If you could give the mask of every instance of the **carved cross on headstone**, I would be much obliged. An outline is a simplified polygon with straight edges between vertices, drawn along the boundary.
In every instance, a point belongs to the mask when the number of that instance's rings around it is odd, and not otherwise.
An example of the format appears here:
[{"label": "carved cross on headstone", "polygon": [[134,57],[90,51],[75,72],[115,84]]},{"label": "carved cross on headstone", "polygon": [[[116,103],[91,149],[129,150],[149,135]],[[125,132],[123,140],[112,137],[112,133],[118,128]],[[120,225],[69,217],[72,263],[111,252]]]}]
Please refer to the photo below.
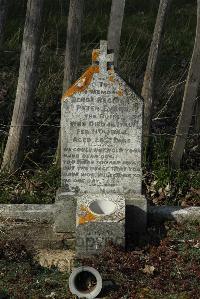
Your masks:
[{"label": "carved cross on headstone", "polygon": [[105,75],[107,73],[108,69],[111,71],[115,70],[114,69],[113,67],[114,63],[114,53],[107,53],[107,41],[102,40],[100,43],[100,49],[94,49],[92,55],[94,64],[96,62],[98,62],[99,66],[99,72]]}]

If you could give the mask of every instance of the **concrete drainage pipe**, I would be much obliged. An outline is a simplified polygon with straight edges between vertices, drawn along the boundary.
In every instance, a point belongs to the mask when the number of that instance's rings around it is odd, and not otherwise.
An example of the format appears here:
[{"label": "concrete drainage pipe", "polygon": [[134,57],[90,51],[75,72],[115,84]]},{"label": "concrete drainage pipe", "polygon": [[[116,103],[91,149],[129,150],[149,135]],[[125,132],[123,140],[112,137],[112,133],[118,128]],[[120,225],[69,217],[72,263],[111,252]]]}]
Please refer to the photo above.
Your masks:
[{"label": "concrete drainage pipe", "polygon": [[92,299],[97,297],[101,291],[102,287],[102,280],[101,276],[97,270],[91,267],[87,266],[80,266],[82,267],[75,268],[72,272],[69,278],[69,288],[71,292],[79,298],[83,298]]}]

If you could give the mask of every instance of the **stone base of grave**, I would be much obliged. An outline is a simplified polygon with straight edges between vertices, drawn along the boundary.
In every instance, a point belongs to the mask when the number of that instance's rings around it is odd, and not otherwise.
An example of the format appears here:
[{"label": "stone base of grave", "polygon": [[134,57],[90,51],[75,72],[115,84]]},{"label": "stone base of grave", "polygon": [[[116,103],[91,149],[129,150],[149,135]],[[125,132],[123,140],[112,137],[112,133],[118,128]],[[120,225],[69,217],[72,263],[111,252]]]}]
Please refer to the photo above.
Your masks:
[{"label": "stone base of grave", "polygon": [[129,234],[141,234],[146,230],[147,220],[147,201],[145,197],[141,195],[133,194],[129,194],[131,195],[126,195],[126,232]]},{"label": "stone base of grave", "polygon": [[113,194],[84,194],[79,196],[77,200],[76,219],[76,252],[77,256],[81,257],[88,256],[95,254],[101,253],[106,246],[109,241],[114,242],[113,243],[125,247],[125,199],[123,195]]},{"label": "stone base of grave", "polygon": [[[54,231],[58,233],[72,232],[75,233],[76,231],[76,213],[77,201],[80,197],[81,202],[81,195],[77,195],[73,193],[68,192],[64,189],[60,188],[57,192],[55,204],[56,208],[55,216]],[[125,214],[126,232],[129,234],[142,234],[146,230],[147,220],[147,201],[145,197],[141,195],[132,194],[125,195],[125,202],[126,210]],[[105,198],[109,199],[109,194],[107,194]],[[87,193],[87,199],[89,196]]]},{"label": "stone base of grave", "polygon": [[60,188],[57,190],[55,204],[56,207],[54,227],[54,231],[58,233],[69,232],[75,232],[76,228],[76,205],[77,199],[74,194],[69,192],[63,188]]}]

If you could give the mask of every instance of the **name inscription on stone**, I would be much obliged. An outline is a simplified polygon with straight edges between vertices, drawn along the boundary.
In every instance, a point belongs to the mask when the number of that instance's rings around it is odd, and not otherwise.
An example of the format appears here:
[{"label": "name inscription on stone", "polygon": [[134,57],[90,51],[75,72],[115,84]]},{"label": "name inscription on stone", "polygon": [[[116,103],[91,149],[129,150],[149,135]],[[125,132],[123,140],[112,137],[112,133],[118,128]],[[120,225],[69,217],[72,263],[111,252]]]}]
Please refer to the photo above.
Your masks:
[{"label": "name inscription on stone", "polygon": [[61,133],[62,147],[62,187],[68,187],[68,191],[121,193],[128,192],[141,193],[141,143],[142,121],[142,101],[132,91],[118,75],[114,73],[114,80],[110,80],[109,77],[94,74],[93,79],[88,88],[80,93],[76,93],[62,103],[62,129]]}]

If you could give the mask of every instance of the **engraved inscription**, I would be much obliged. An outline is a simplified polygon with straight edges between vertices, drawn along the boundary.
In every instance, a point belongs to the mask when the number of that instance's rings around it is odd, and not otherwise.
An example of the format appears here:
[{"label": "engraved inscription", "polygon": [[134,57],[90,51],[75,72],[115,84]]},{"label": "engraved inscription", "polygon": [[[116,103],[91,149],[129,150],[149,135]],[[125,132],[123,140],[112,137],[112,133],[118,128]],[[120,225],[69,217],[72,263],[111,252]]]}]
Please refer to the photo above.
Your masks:
[{"label": "engraved inscription", "polygon": [[[142,120],[142,102],[126,85],[119,76],[115,74],[115,82],[110,82],[108,77],[99,78],[95,73],[92,83],[84,92],[75,94],[69,99],[62,104],[62,130],[61,134],[62,144],[62,186],[68,186],[69,190],[73,191],[108,192],[135,192],[140,193],[141,189],[141,142]],[[119,85],[124,96],[118,96]]]}]

